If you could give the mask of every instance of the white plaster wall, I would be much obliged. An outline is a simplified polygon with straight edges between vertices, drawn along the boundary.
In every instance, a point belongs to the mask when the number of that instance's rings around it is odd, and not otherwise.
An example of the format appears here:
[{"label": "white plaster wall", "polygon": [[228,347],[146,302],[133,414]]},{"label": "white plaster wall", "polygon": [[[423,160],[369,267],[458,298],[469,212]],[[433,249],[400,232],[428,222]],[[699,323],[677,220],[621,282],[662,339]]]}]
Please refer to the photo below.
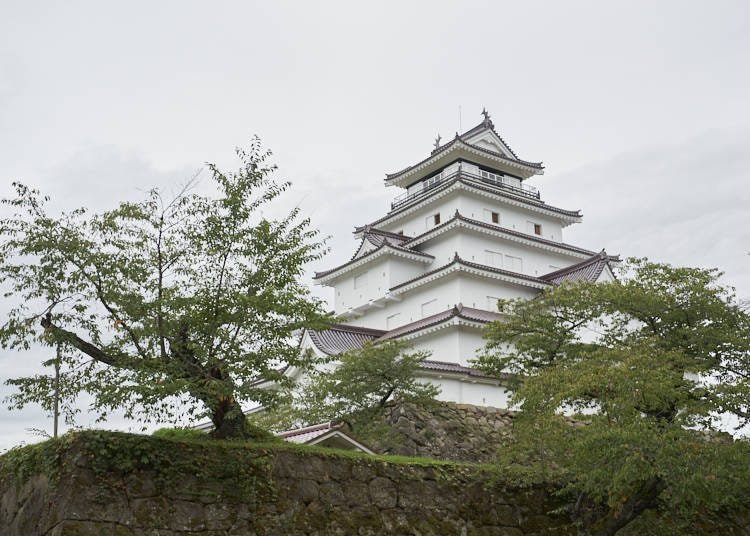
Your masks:
[{"label": "white plaster wall", "polygon": [[460,301],[459,282],[457,277],[451,276],[443,278],[412,291],[404,296],[401,301],[389,301],[382,308],[374,307],[364,312],[363,316],[351,319],[348,323],[353,325],[378,329],[390,329],[422,319],[422,305],[437,300],[427,306],[429,311],[426,316],[447,310]]},{"label": "white plaster wall", "polygon": [[394,232],[403,232],[408,236],[416,236],[425,232],[434,225],[430,222],[426,222],[426,218],[440,212],[441,223],[451,219],[457,210],[465,217],[490,222],[486,216],[485,211],[498,212],[500,216],[500,226],[521,232],[533,234],[528,227],[528,222],[538,223],[542,225],[542,233],[540,237],[556,241],[562,241],[562,226],[559,220],[551,216],[544,215],[518,206],[507,204],[502,197],[485,195],[459,190],[427,203],[418,210],[406,216],[400,217],[392,222],[381,224],[382,229]]},{"label": "white plaster wall", "polygon": [[[345,276],[337,280],[334,285],[334,309],[337,314],[341,313],[352,307],[360,305],[378,297],[378,294],[384,285],[384,279],[381,274],[387,268],[387,259],[382,258],[371,263],[356,269],[350,272]],[[360,279],[360,286],[355,289],[355,279],[363,276],[366,278],[366,282]]]},{"label": "white plaster wall", "polygon": [[[486,250],[522,258],[522,273],[533,276],[539,276],[574,264],[583,260],[584,256],[569,254],[561,254],[531,246],[500,237],[474,231],[460,232],[459,253],[463,259],[487,265]],[[496,267],[514,271],[512,267],[506,265],[507,260],[503,259],[503,266]],[[429,252],[430,246],[423,248]]]},{"label": "white plaster wall", "polygon": [[440,394],[436,395],[437,400],[482,406],[489,406],[504,409],[509,408],[509,393],[504,387],[474,381],[445,376],[441,378],[432,376],[416,375],[421,381],[435,385],[440,389]]},{"label": "white plaster wall", "polygon": [[432,270],[440,266],[447,264],[453,260],[456,252],[458,252],[460,256],[464,257],[461,233],[455,231],[451,231],[440,235],[435,239],[429,241],[419,245],[418,249],[423,252],[434,256],[435,259],[427,271]]},{"label": "white plaster wall", "polygon": [[461,302],[464,306],[496,312],[497,310],[496,304],[498,299],[529,299],[535,296],[539,291],[535,289],[521,286],[502,281],[478,277],[469,275],[459,279],[459,293],[461,298]]},{"label": "white plaster wall", "polygon": [[482,337],[482,330],[472,327],[453,324],[409,340],[415,350],[431,351],[431,360],[460,364],[464,366],[472,366],[471,361],[477,358],[477,352],[484,348],[486,343]]},{"label": "white plaster wall", "polygon": [[447,362],[452,363],[459,363],[461,350],[460,339],[457,327],[449,326],[408,341],[413,345],[413,351],[424,351],[431,352],[430,360]]},{"label": "white plaster wall", "polygon": [[562,241],[562,228],[559,221],[544,215],[487,198],[466,193],[460,197],[459,210],[463,216],[474,219],[491,223],[491,221],[487,216],[486,211],[493,211],[498,212],[500,221],[498,225],[502,227],[534,235],[527,229],[527,221],[542,224],[542,233],[540,237],[558,242]]},{"label": "white plaster wall", "polygon": [[[414,277],[424,272],[424,264],[409,259],[394,257],[383,257],[354,270],[334,283],[334,310],[338,315],[349,309],[383,297],[391,287],[400,282]],[[366,280],[358,279],[359,287],[355,289],[355,279],[364,276]]]}]

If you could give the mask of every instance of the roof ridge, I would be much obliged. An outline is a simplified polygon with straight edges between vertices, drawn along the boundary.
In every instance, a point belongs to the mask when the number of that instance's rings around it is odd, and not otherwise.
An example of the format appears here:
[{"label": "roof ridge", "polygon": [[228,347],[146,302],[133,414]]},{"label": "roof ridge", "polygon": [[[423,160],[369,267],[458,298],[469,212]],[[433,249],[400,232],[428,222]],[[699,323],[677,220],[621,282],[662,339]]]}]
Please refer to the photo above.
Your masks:
[{"label": "roof ridge", "polygon": [[539,278],[545,280],[550,279],[573,272],[596,262],[609,262],[611,258],[603,248],[600,252],[595,254],[588,258],[567,267],[559,269],[555,271],[544,274]]},{"label": "roof ridge", "polygon": [[[475,317],[481,314],[489,315],[494,319],[499,318],[499,313],[480,309],[467,307],[460,302],[451,308],[412,322],[403,325],[388,331],[378,338],[377,341],[404,336],[410,333],[431,327],[456,317],[475,322],[486,323],[493,321],[492,319],[481,319]],[[474,319],[469,315],[475,314]]]},{"label": "roof ridge", "polygon": [[376,335],[385,333],[388,330],[382,330],[378,329],[359,326],[354,326],[346,324],[333,324],[326,329],[328,330],[333,330],[349,332],[353,333],[370,334]]},{"label": "roof ridge", "polygon": [[372,255],[384,248],[390,248],[401,252],[434,259],[434,256],[426,253],[411,249],[405,248],[399,245],[392,244],[385,240],[381,245],[375,248],[358,257],[350,259],[350,260],[334,268],[320,272],[316,272],[312,279],[318,279],[326,276],[349,265]]},{"label": "roof ridge", "polygon": [[[539,200],[533,200],[496,187],[489,187],[471,182],[467,182],[467,177],[461,174],[458,174],[431,189],[431,192],[436,193],[448,188],[458,183],[506,198],[528,204],[533,207],[570,217],[577,218],[581,218],[580,209],[576,210],[567,210],[551,205]],[[371,223],[360,226],[355,226],[354,234],[364,232],[368,227],[376,225],[388,220],[393,216],[401,213],[432,197],[431,194],[418,199],[416,203],[407,203],[395,209],[393,209],[384,216]]]},{"label": "roof ridge", "polygon": [[290,437],[316,431],[325,430],[336,430],[342,426],[339,424],[337,424],[333,421],[328,421],[328,422],[311,425],[305,427],[284,431],[277,434],[280,437]]},{"label": "roof ridge", "polygon": [[406,167],[399,171],[392,173],[386,173],[386,181],[389,181],[416,168],[456,145],[458,142],[473,149],[480,151],[507,161],[516,163],[528,167],[536,169],[544,169],[543,163],[526,161],[519,158],[511,151],[514,157],[509,157],[503,154],[466,142],[457,132],[454,138],[449,142],[430,153],[430,155],[415,164]]}]

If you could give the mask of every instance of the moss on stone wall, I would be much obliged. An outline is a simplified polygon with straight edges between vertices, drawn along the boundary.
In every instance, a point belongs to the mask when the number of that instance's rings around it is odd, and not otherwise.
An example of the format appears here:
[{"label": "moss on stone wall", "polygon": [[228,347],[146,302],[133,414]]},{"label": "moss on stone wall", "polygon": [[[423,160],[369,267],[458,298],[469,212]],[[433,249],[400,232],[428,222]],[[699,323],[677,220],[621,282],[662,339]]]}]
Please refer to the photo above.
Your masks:
[{"label": "moss on stone wall", "polygon": [[542,534],[554,527],[557,534],[574,533],[563,520],[546,514],[554,505],[540,489],[509,489],[491,467],[414,458],[382,457],[290,445],[264,445],[209,441],[178,441],[129,434],[91,431],[66,435],[58,440],[14,450],[0,457],[0,524],[9,536],[37,534],[158,534],[162,535],[183,534],[327,534]]}]

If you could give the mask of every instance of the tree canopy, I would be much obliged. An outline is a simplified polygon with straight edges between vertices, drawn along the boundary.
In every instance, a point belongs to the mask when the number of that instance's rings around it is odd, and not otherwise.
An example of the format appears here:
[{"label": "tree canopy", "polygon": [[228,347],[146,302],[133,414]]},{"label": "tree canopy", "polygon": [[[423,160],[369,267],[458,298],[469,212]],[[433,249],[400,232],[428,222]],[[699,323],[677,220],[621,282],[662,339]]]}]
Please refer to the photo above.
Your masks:
[{"label": "tree canopy", "polygon": [[524,479],[555,479],[563,483],[572,516],[594,534],[665,534],[696,527],[705,519],[728,523],[737,512],[750,506],[750,447],[745,439],[736,440],[723,431],[729,417],[739,426],[750,423],[750,316],[738,306],[732,289],[719,284],[717,270],[678,268],[641,259],[630,259],[617,282],[564,284],[527,301],[501,301],[498,305],[506,320],[492,324],[486,332],[487,348],[475,365],[490,374],[511,373],[512,403],[518,406],[514,443],[501,456],[501,461]]},{"label": "tree canopy", "polygon": [[440,391],[434,385],[421,382],[413,375],[418,371],[420,363],[430,356],[425,351],[411,352],[409,342],[401,340],[389,340],[377,344],[365,343],[363,347],[345,352],[324,367],[311,372],[300,382],[298,389],[289,405],[258,417],[258,422],[274,428],[286,429],[332,421],[347,421],[352,427],[357,423],[369,423],[388,402],[395,399],[405,402],[422,402],[433,399]]},{"label": "tree canopy", "polygon": [[[123,408],[127,416],[145,420],[173,420],[182,414],[211,417],[217,437],[244,436],[247,424],[240,404],[251,401],[270,405],[279,395],[279,391],[259,388],[256,380],[272,380],[282,387],[290,381],[278,370],[281,364],[305,366],[310,357],[299,354],[294,333],[304,327],[322,328],[329,323],[320,303],[301,282],[304,264],[321,257],[326,246],[296,208],[280,219],[264,218],[263,209],[289,187],[289,183],[275,179],[275,169],[256,137],[247,151],[237,149],[240,167],[230,174],[208,164],[215,195],[197,195],[191,181],[174,197],[166,198],[155,188],[140,202],[122,202],[113,210],[94,215],[82,208],[54,217],[46,212],[47,199],[34,189],[15,183],[16,197],[1,202],[16,213],[0,221],[0,281],[15,304],[0,330],[0,345],[6,349],[29,350],[35,343],[64,344],[78,351],[66,353],[68,388],[93,394],[92,410],[103,417],[113,410]],[[49,389],[42,376],[12,380],[22,390],[12,401],[17,408],[28,402],[44,402]]]}]

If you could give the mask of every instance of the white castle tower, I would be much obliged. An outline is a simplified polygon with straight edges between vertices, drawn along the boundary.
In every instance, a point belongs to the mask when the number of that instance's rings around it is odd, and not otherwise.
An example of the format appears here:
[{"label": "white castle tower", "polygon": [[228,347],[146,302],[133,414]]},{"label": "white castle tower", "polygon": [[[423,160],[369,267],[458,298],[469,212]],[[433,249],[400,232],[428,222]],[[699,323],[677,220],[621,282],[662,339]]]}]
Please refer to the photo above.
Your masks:
[{"label": "white castle tower", "polygon": [[531,298],[544,289],[564,281],[579,280],[601,281],[613,278],[610,263],[618,259],[563,242],[563,228],[581,221],[581,212],[556,207],[543,202],[537,189],[525,183],[530,177],[544,173],[542,164],[521,160],[496,131],[488,113],[484,110],[482,123],[441,146],[439,136],[434,149],[425,159],[400,171],[386,175],[385,184],[405,190],[393,200],[388,214],[354,230],[360,243],[349,262],[316,274],[315,282],[334,288],[336,315],[346,320],[323,332],[305,332],[301,345],[321,355],[335,355],[368,342],[397,338],[410,340],[416,350],[430,350],[431,358],[423,364],[419,377],[441,387],[440,399],[463,403],[507,407],[507,398],[498,381],[470,368],[470,361],[484,345],[481,332],[486,323],[503,318],[496,309],[497,298]]}]

